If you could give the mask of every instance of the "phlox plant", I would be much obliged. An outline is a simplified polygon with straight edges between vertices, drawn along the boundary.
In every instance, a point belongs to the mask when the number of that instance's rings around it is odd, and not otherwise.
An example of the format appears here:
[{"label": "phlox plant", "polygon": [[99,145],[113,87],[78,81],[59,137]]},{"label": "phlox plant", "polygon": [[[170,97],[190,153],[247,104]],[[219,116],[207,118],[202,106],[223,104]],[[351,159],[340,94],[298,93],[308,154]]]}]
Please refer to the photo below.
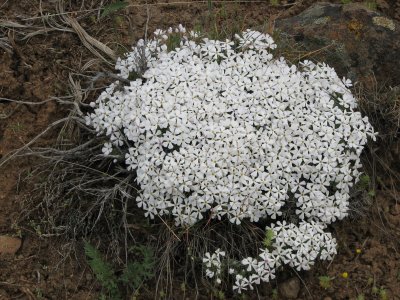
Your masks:
[{"label": "phlox plant", "polygon": [[[208,39],[179,25],[175,30],[157,30],[151,40],[141,40],[125,58],[118,60],[116,67],[121,77],[130,80],[128,86],[115,81],[92,104],[94,111],[86,116],[87,124],[93,126],[99,134],[107,136],[109,140],[103,147],[103,155],[122,158],[127,170],[135,173],[140,192],[136,199],[138,205],[149,218],[168,216],[174,220],[177,226],[190,226],[204,218],[227,219],[239,227],[244,218],[252,222],[267,221],[272,245],[260,250],[258,258],[242,258],[239,269],[226,269],[234,278],[234,291],[252,289],[254,285],[274,278],[276,270],[280,265],[288,265],[299,270],[308,270],[317,259],[332,259],[336,252],[336,241],[326,229],[327,224],[344,218],[348,213],[350,189],[360,176],[360,155],[369,138],[375,138],[375,133],[368,120],[357,111],[357,103],[349,88],[352,82],[338,77],[335,70],[325,64],[305,61],[296,66],[288,64],[284,58],[273,58],[273,51],[277,46],[269,35],[260,32],[249,30],[223,41]],[[220,283],[224,260],[229,259],[224,251],[218,249],[213,253],[205,253],[204,260],[206,275]],[[170,41],[178,36],[180,41],[172,49]]]}]

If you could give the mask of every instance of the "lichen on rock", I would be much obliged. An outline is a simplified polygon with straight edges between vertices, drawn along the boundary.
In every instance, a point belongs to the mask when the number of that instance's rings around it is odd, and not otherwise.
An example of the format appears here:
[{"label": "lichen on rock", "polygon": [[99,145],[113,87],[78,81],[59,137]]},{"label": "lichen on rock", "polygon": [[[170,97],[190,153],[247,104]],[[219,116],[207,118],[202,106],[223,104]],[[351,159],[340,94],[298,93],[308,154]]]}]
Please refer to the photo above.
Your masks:
[{"label": "lichen on rock", "polygon": [[[298,15],[285,19],[278,20],[275,27],[277,31],[292,39],[290,48],[298,48],[307,54],[307,58],[325,62],[335,68],[339,75],[349,78],[353,81],[360,82],[368,85],[372,82],[381,83],[388,86],[396,86],[400,84],[400,69],[395,67],[400,56],[400,24],[395,20],[389,18],[378,12],[368,9],[364,6],[354,3],[345,5],[328,3],[317,3]],[[342,45],[340,51],[336,50],[337,45]],[[326,47],[329,43],[333,46]],[[313,54],[311,58],[309,53]]]},{"label": "lichen on rock", "polygon": [[394,31],[396,27],[394,21],[388,18],[380,16],[375,16],[377,17],[373,17],[373,22],[375,25],[384,27],[392,31]]}]

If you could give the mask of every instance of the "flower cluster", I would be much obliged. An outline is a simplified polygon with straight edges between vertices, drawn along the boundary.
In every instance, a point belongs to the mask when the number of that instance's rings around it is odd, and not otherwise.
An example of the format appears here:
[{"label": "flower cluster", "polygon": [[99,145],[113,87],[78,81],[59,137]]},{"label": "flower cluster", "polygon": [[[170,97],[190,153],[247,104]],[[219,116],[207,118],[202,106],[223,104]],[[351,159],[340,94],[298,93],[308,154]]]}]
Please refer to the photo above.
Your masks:
[{"label": "flower cluster", "polygon": [[[231,267],[228,271],[229,274],[235,274],[235,281],[233,289],[240,293],[244,290],[253,289],[253,285],[263,282],[268,282],[275,277],[275,273],[277,268],[283,265],[288,265],[298,271],[305,270],[309,270],[318,257],[322,260],[331,260],[336,253],[336,242],[330,233],[324,232],[325,225],[312,222],[310,223],[303,221],[297,226],[294,223],[278,222],[267,229],[272,231],[274,235],[272,243],[269,248],[261,249],[258,258],[248,257],[242,260],[239,267]],[[206,265],[206,275],[211,278],[216,274],[219,281],[222,272],[220,253],[226,254],[218,248],[215,253],[211,254],[207,252],[203,260]]]},{"label": "flower cluster", "polygon": [[[282,58],[274,59],[271,52],[276,46],[270,35],[248,30],[230,40],[220,41],[200,38],[198,33],[189,32],[180,26],[175,30],[156,30],[154,39],[147,41],[141,40],[127,57],[118,61],[116,67],[122,77],[129,78],[133,74],[142,74],[139,79],[132,80],[128,86],[121,87],[119,82],[110,85],[93,104],[94,112],[87,116],[87,123],[110,138],[102,149],[105,156],[117,149],[123,153],[127,169],[136,172],[136,179],[141,188],[137,203],[149,217],[168,215],[173,217],[177,225],[190,226],[208,215],[212,218],[227,218],[238,226],[245,217],[254,223],[265,217],[272,222],[287,211],[295,213],[300,225],[277,223],[274,228],[276,253],[262,252],[265,258],[250,263],[257,275],[248,282],[257,282],[272,277],[277,261],[306,270],[318,256],[323,259],[329,259],[335,252],[335,242],[331,235],[322,231],[323,225],[344,218],[348,212],[350,188],[359,177],[360,155],[369,137],[375,138],[375,134],[367,118],[356,111],[357,103],[349,89],[351,82],[338,77],[335,70],[326,65],[305,61],[297,67],[289,64]],[[170,49],[171,35],[179,35],[180,41],[175,49]],[[237,284],[238,290],[245,288],[244,277],[238,277]]]},{"label": "flower cluster", "polygon": [[220,278],[222,266],[221,259],[221,258],[225,257],[225,252],[220,250],[221,249],[217,249],[213,254],[208,253],[210,252],[205,253],[205,257],[203,259],[203,263],[205,264],[206,268],[206,276],[210,278],[215,278],[216,283],[219,284],[221,283],[221,278]]},{"label": "flower cluster", "polygon": [[271,251],[267,249],[260,249],[259,259],[255,259],[251,257],[243,259],[241,263],[246,269],[247,277],[237,273],[234,288],[240,293],[242,290],[253,289],[253,284],[258,284],[261,282],[268,282],[275,277],[275,269],[282,265],[288,265],[298,271],[305,270],[309,270],[317,258],[324,260],[331,260],[336,253],[336,240],[332,237],[331,233],[324,232],[325,225],[312,222],[310,223],[303,221],[297,226],[294,224],[283,221],[275,224],[268,228],[274,232],[274,238],[271,247]]}]

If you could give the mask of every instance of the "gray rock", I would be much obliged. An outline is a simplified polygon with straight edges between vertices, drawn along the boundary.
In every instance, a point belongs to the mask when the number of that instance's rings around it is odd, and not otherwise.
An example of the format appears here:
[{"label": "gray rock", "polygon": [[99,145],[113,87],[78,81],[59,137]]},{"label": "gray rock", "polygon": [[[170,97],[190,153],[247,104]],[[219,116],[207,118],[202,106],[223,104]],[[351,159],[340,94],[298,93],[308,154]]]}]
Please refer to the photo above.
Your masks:
[{"label": "gray rock", "polygon": [[284,282],[280,284],[279,285],[279,294],[283,297],[287,299],[297,299],[300,289],[300,281],[297,277],[293,277]]},{"label": "gray rock", "polygon": [[21,239],[13,237],[2,235],[0,237],[0,255],[5,254],[9,254],[14,255],[20,248],[22,243]]},{"label": "gray rock", "polygon": [[368,85],[376,79],[378,83],[395,86],[400,84],[400,70],[399,66],[400,50],[400,23],[358,4],[345,4],[317,3],[297,16],[277,21],[276,25],[279,35],[289,40],[288,47],[294,47],[301,52],[302,59],[312,59],[325,62],[334,68],[340,76],[344,76],[354,81],[360,81]]}]

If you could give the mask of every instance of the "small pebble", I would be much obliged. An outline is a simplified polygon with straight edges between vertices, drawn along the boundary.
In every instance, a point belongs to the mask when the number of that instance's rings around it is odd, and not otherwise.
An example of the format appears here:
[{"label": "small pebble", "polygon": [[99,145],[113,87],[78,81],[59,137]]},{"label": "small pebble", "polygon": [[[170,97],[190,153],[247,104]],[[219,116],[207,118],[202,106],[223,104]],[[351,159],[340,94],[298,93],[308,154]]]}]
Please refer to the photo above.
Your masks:
[{"label": "small pebble", "polygon": [[279,291],[281,296],[288,299],[297,299],[300,289],[300,280],[296,277],[294,277],[287,280],[279,285]]}]

